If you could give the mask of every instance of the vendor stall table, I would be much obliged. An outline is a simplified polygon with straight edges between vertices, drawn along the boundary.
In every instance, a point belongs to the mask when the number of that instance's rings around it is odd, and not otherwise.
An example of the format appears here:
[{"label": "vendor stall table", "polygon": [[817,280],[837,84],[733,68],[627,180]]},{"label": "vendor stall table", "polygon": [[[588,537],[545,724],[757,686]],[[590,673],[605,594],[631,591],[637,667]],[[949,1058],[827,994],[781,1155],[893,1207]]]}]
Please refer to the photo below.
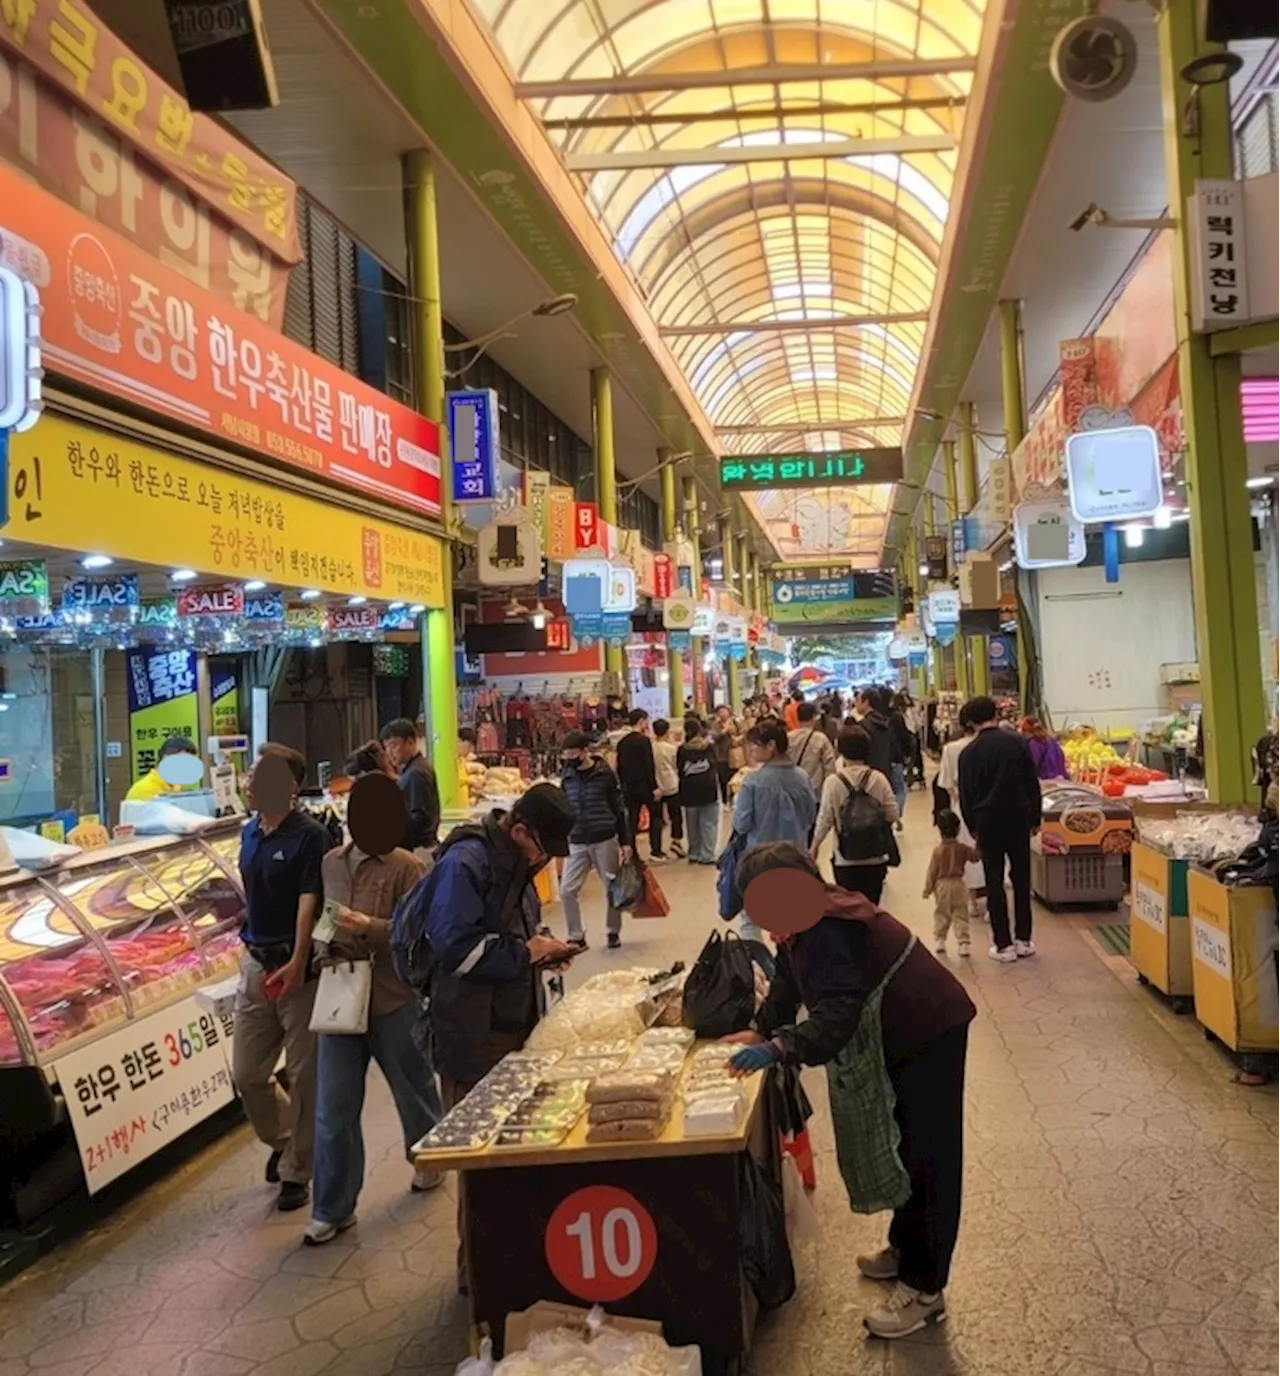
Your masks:
[{"label": "vendor stall table", "polygon": [[678,1102],[665,1131],[653,1141],[589,1143],[584,1118],[560,1146],[423,1153],[417,1159],[422,1168],[460,1171],[462,1225],[466,1240],[473,1319],[500,1347],[506,1315],[543,1300],[605,1305],[611,1312],[660,1321],[671,1345],[700,1344],[706,1376],[727,1376],[741,1369],[758,1307],[742,1268],[742,1165],[747,1152],[776,1180],[780,1179],[779,1146],[763,1074],[744,1081],[748,1103],[739,1129],[724,1136],[685,1136],[682,1107]]}]

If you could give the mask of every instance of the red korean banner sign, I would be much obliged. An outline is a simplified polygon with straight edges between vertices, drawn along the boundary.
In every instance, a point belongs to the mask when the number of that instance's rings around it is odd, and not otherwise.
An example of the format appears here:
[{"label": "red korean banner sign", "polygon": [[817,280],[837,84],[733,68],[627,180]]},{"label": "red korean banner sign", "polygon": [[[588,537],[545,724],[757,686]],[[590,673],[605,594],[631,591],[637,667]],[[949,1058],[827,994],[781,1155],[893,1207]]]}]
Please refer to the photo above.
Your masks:
[{"label": "red korean banner sign", "polygon": [[209,117],[192,111],[184,98],[144,64],[91,10],[84,0],[4,0],[0,5],[0,46],[11,49],[85,109],[108,124],[146,156],[278,256],[291,263],[301,260],[296,215],[296,187],[288,178]]},{"label": "red korean banner sign", "polygon": [[220,438],[317,477],[378,497],[390,506],[435,516],[440,512],[439,427],[245,314],[232,314],[220,301],[116,234],[98,226],[4,167],[0,167],[0,262],[16,270],[41,290],[43,351],[45,368],[175,419],[215,440]]},{"label": "red korean banner sign", "polygon": [[671,557],[664,552],[653,555],[654,579],[653,595],[660,600],[664,600],[672,596],[674,589],[674,572]]},{"label": "red korean banner sign", "polygon": [[245,609],[245,596],[242,585],[234,584],[196,585],[182,588],[177,595],[177,612],[180,617],[203,616],[242,616]]},{"label": "red korean banner sign", "polygon": [[279,329],[283,320],[290,265],[251,234],[195,196],[182,181],[136,150],[107,123],[82,111],[70,96],[8,50],[0,46],[0,162],[7,161],[69,205],[128,238],[191,281]]}]

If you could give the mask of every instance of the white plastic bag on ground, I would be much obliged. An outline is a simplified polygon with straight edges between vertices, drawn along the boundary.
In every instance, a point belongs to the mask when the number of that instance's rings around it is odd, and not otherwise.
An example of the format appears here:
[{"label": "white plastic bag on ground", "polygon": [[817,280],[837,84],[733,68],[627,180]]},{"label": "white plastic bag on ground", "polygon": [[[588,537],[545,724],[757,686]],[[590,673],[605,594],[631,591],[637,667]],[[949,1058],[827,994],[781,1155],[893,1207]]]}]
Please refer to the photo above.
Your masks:
[{"label": "white plastic bag on ground", "polygon": [[795,1159],[785,1154],[782,1161],[782,1179],[785,1217],[788,1237],[793,1252],[819,1247],[823,1234],[820,1220],[805,1189]]},{"label": "white plastic bag on ground", "polygon": [[492,1353],[492,1341],[488,1338],[483,1338],[479,1355],[466,1358],[455,1368],[455,1376],[492,1376],[495,1368]]}]

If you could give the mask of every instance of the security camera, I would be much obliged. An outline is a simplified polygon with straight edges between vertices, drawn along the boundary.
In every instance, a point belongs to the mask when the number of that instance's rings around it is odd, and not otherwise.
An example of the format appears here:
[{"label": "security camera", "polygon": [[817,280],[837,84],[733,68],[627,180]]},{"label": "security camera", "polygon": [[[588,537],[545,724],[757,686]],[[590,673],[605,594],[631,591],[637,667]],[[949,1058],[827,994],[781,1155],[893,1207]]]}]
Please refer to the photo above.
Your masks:
[{"label": "security camera", "polygon": [[1079,232],[1088,224],[1094,221],[1101,211],[1096,203],[1091,203],[1069,223],[1069,229],[1075,232]]}]

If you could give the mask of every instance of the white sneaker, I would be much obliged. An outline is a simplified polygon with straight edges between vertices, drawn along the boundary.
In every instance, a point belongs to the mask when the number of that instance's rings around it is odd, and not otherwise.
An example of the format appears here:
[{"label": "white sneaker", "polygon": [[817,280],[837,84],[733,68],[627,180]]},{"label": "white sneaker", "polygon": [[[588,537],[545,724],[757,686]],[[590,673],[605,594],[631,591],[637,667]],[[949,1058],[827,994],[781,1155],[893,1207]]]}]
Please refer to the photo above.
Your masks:
[{"label": "white sneaker", "polygon": [[331,1241],[344,1231],[354,1226],[357,1221],[356,1216],[353,1214],[335,1223],[313,1218],[304,1230],[303,1244],[307,1246],[319,1246]]},{"label": "white sneaker", "polygon": [[969,958],[971,954],[971,949],[969,941],[959,941],[957,947],[957,953],[960,958]]},{"label": "white sneaker", "polygon": [[429,1169],[416,1169],[411,1183],[411,1191],[419,1193],[431,1192],[443,1184],[445,1176],[443,1172]]},{"label": "white sneaker", "polygon": [[1028,957],[1036,954],[1036,948],[1033,940],[1014,940],[1014,950],[1017,957]]},{"label": "white sneaker", "polygon": [[651,854],[648,859],[649,864],[655,866],[668,863],[668,857],[663,853]]},{"label": "white sneaker", "polygon": [[1003,963],[1015,963],[1019,957],[1013,946],[1001,948],[994,945],[989,948],[990,959]]},{"label": "white sneaker", "polygon": [[935,940],[934,949],[935,954],[945,954],[947,950],[947,946],[945,938]]},{"label": "white sneaker", "polygon": [[687,859],[687,853],[683,844],[684,843],[672,841],[672,850],[676,857],[680,859]]},{"label": "white sneaker", "polygon": [[899,1282],[894,1291],[885,1304],[864,1317],[864,1324],[872,1335],[887,1339],[906,1337],[919,1331],[931,1323],[941,1323],[946,1317],[945,1302],[942,1292],[930,1295]]}]

